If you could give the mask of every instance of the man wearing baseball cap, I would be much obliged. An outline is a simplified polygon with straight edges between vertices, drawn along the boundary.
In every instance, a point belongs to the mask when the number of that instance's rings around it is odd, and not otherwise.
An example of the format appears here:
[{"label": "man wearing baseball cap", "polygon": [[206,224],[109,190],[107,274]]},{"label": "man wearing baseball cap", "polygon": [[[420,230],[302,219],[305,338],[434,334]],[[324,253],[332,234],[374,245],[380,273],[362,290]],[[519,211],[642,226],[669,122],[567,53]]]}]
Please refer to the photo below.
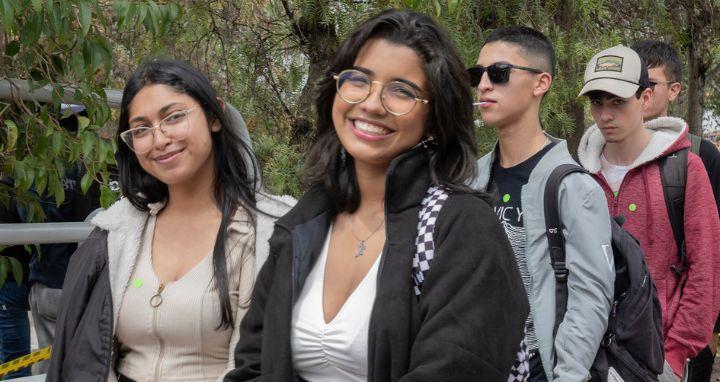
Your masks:
[{"label": "man wearing baseball cap", "polygon": [[675,375],[682,376],[686,360],[695,356],[705,347],[712,332],[716,308],[713,303],[715,286],[714,258],[720,254],[720,243],[717,239],[720,225],[709,180],[701,160],[694,153],[688,153],[684,221],[686,264],[681,266],[661,180],[660,163],[664,158],[675,159],[679,151],[691,146],[686,134],[687,124],[680,118],[661,118],[644,123],[643,114],[648,108],[652,94],[646,65],[635,51],[623,46],[616,46],[598,53],[588,63],[580,96],[587,96],[590,102],[590,110],[596,124],[588,128],[582,137],[578,151],[580,162],[595,178],[604,190],[611,216],[623,215],[627,219],[623,226],[639,240],[662,306],[665,358]]}]

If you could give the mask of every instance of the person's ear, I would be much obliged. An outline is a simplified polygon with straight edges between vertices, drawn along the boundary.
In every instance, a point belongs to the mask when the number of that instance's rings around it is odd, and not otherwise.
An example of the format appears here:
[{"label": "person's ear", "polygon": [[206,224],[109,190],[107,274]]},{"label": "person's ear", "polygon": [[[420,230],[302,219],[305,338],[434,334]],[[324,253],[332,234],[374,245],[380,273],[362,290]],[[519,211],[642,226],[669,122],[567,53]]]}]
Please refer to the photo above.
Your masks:
[{"label": "person's ear", "polygon": [[[221,127],[220,119],[216,118],[214,118],[212,122],[211,129],[212,132],[215,132],[220,131]],[[220,107],[223,111],[224,112],[226,111],[226,107],[224,102],[220,97],[216,97],[216,99]]]},{"label": "person's ear", "polygon": [[219,119],[215,118],[212,123],[211,126],[211,131],[213,132],[217,132],[221,130],[221,124]]},{"label": "person's ear", "polygon": [[543,72],[537,76],[537,80],[536,80],[534,89],[533,90],[533,96],[541,97],[546,94],[549,90],[552,84],[553,80],[552,76],[548,72]]},{"label": "person's ear", "polygon": [[653,89],[651,88],[645,88],[641,94],[640,99],[639,99],[642,105],[642,111],[644,112],[648,110],[650,103],[651,97],[652,99]]},{"label": "person's ear", "polygon": [[679,95],[681,91],[681,84],[678,82],[674,82],[668,85],[668,98],[669,102],[674,102],[677,98]]}]

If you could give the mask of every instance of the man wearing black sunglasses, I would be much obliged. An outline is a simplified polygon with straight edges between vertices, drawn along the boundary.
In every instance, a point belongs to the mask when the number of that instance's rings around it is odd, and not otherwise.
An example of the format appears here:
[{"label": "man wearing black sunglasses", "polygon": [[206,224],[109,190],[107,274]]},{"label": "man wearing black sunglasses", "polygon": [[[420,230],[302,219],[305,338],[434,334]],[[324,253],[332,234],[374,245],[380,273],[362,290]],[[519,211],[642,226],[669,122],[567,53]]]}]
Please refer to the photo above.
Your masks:
[{"label": "man wearing black sunglasses", "polygon": [[531,313],[526,322],[531,372],[530,381],[579,381],[589,379],[590,369],[605,331],[613,294],[614,273],[612,261],[610,220],[602,189],[586,174],[574,173],[563,178],[560,188],[559,209],[566,240],[568,308],[555,334],[555,276],[551,267],[544,214],[544,190],[549,174],[561,164],[575,163],[568,152],[566,142],[545,133],[539,117],[541,101],[551,86],[555,63],[554,50],[550,42],[541,32],[525,27],[511,27],[494,30],[487,38],[475,66],[469,69],[471,84],[477,91],[477,103],[484,125],[492,125],[497,131],[499,138],[494,150],[478,160],[478,177],[472,186],[496,194],[498,201],[495,210],[504,227],[515,255],[530,302]]}]

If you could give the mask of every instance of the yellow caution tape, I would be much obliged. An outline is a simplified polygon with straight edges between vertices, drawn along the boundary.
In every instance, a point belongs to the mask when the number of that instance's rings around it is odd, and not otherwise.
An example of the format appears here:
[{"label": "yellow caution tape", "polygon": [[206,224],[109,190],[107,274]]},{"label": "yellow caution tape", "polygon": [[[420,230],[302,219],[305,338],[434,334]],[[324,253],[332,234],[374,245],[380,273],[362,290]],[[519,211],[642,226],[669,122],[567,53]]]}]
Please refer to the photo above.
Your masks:
[{"label": "yellow caution tape", "polygon": [[36,363],[50,358],[51,354],[51,345],[26,355],[18,358],[6,363],[0,365],[0,377],[10,373],[24,368]]}]

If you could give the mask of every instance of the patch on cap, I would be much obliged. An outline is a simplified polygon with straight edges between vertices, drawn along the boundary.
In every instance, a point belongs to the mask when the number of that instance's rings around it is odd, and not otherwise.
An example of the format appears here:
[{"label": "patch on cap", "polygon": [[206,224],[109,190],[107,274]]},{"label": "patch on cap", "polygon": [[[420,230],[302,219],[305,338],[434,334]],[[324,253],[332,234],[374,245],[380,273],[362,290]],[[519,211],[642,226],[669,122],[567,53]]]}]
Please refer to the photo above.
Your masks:
[{"label": "patch on cap", "polygon": [[587,64],[585,69],[584,80],[584,85],[578,96],[586,95],[588,92],[598,91],[606,92],[624,98],[628,98],[634,95],[639,88],[639,83],[643,66],[642,60],[638,54],[630,48],[620,45],[596,53]]},{"label": "patch on cap", "polygon": [[595,72],[605,71],[622,72],[623,64],[623,58],[619,56],[611,55],[603,56],[598,58],[596,63]]}]

